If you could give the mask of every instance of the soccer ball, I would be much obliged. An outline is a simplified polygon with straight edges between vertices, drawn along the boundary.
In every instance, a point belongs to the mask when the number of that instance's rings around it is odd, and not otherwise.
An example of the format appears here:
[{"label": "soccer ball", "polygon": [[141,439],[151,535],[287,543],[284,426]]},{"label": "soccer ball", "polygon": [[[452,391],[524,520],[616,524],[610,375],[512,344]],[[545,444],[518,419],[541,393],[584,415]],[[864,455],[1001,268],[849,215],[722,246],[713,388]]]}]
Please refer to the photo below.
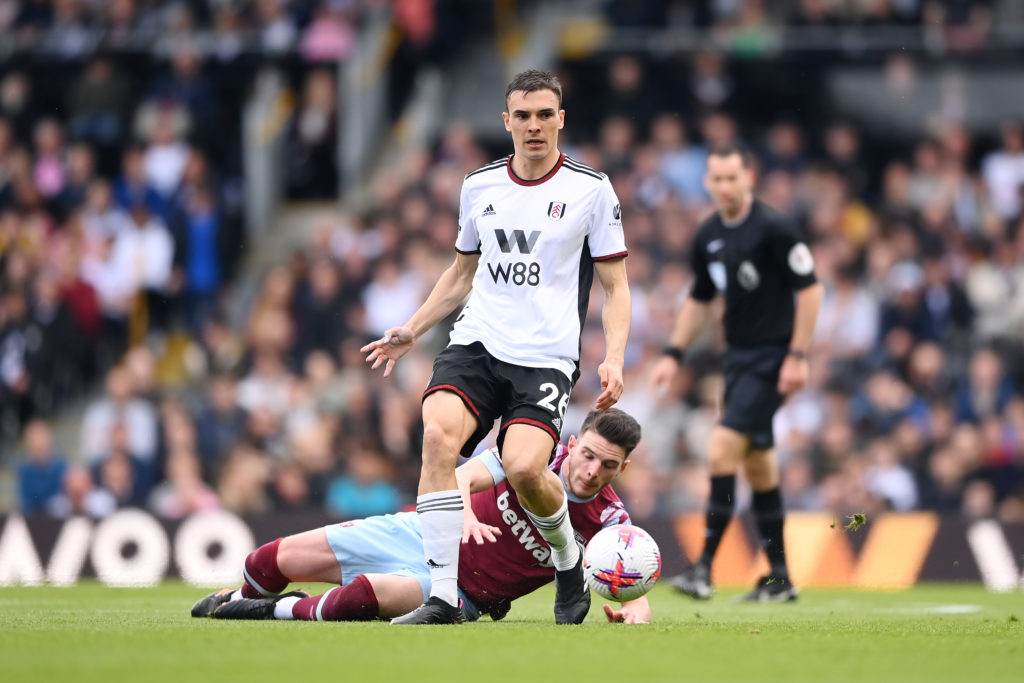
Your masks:
[{"label": "soccer ball", "polygon": [[647,593],[654,585],[661,573],[661,554],[656,542],[645,530],[633,525],[616,525],[602,529],[592,538],[584,551],[583,568],[586,581],[592,590],[607,599],[620,602],[633,600]]}]

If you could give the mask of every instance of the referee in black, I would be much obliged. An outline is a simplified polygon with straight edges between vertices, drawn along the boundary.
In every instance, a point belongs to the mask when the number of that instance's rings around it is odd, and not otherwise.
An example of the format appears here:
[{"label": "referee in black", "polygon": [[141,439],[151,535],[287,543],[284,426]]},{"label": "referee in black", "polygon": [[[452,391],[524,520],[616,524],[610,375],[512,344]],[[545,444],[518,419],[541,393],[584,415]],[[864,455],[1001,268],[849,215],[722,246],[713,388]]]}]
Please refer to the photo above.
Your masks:
[{"label": "referee in black", "polygon": [[741,466],[753,491],[752,512],[771,570],[743,600],[781,602],[795,600],[799,592],[789,579],[783,537],[784,515],[772,429],[773,415],[787,396],[805,385],[809,375],[807,355],[823,294],[823,287],[816,281],[812,255],[793,222],[754,197],[750,152],[738,145],[722,145],[708,153],[705,184],[717,211],[700,226],[691,251],[694,285],[679,314],[668,346],[652,371],[652,385],[663,392],[682,363],[688,346],[711,318],[711,302],[720,292],[725,298],[724,326],[726,342],[724,411],[710,438],[707,460],[711,483],[706,519],[705,545],[699,561],[671,581],[676,589],[699,600],[712,597],[711,564],[722,537],[732,517],[737,473]]}]

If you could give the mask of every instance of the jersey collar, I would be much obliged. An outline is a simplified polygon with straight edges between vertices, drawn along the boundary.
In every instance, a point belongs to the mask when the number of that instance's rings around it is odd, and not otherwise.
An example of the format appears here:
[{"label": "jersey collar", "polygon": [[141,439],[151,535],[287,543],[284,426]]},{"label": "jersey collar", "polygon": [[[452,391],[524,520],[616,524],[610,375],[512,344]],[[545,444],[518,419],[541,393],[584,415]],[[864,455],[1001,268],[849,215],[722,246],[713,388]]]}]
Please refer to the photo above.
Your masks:
[{"label": "jersey collar", "polygon": [[514,154],[509,156],[507,162],[507,169],[510,179],[518,185],[527,186],[533,186],[538,185],[548,180],[553,177],[563,164],[565,157],[565,153],[560,153],[558,160],[551,170],[541,177],[534,180],[525,180],[516,175],[511,165]]},{"label": "jersey collar", "polygon": [[600,496],[600,490],[595,495],[588,498],[581,498],[577,496],[570,491],[563,478],[560,465],[557,475],[562,484],[569,502],[578,503],[587,503],[596,499],[599,494]]}]

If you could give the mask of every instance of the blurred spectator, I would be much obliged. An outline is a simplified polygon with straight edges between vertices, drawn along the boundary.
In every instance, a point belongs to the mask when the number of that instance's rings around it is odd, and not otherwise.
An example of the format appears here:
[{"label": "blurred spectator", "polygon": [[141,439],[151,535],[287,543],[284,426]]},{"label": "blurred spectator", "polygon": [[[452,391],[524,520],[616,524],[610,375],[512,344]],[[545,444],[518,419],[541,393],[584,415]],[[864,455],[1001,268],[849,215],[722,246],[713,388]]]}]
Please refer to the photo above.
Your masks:
[{"label": "blurred spectator", "polygon": [[1021,214],[1021,192],[1024,185],[1024,132],[1018,122],[1004,122],[1001,128],[1002,147],[986,155],[982,163],[982,175],[986,184],[990,198],[997,212],[1007,220]]},{"label": "blurred spectator", "polygon": [[150,87],[149,97],[156,102],[160,110],[180,109],[188,113],[188,128],[196,141],[204,145],[212,145],[215,136],[222,133],[219,127],[218,99],[213,85],[203,72],[201,57],[197,47],[187,42],[183,42],[174,48],[170,58],[170,69],[168,73],[154,80]]},{"label": "blurred spectator", "polygon": [[111,426],[107,449],[99,454],[98,460],[92,467],[93,477],[97,487],[112,500],[115,508],[134,507],[144,508],[154,483],[155,475],[152,464],[135,455],[130,448],[128,428],[119,422]]},{"label": "blurred spectator", "polygon": [[350,332],[347,326],[350,304],[342,290],[341,277],[336,264],[328,258],[315,256],[310,265],[307,278],[299,284],[296,294],[295,316],[296,324],[295,355],[301,365],[312,351],[318,350],[334,353],[340,348],[342,342]]},{"label": "blurred spectator", "polygon": [[224,507],[229,510],[238,514],[262,512],[267,510],[269,503],[265,491],[265,484],[269,481],[271,469],[269,460],[266,455],[258,449],[241,442],[233,448],[218,476],[217,492]]},{"label": "blurred spectator", "polygon": [[51,428],[48,423],[40,419],[34,419],[26,426],[24,434],[24,458],[18,467],[18,488],[20,511],[26,516],[49,512],[61,492],[67,464],[62,456],[55,451]]},{"label": "blurred spectator", "polygon": [[126,212],[139,204],[145,204],[152,214],[167,218],[168,212],[168,201],[158,190],[157,186],[153,184],[147,174],[146,168],[145,151],[142,147],[130,146],[124,150],[121,161],[121,174],[114,183],[113,187],[114,197],[118,206]]},{"label": "blurred spectator", "polygon": [[149,498],[149,506],[160,518],[176,520],[181,519],[193,514],[212,511],[220,508],[219,498],[207,484],[202,480],[199,461],[195,454],[187,450],[171,451],[167,461],[166,480],[154,488]]},{"label": "blurred spectator", "polygon": [[82,424],[81,450],[86,461],[91,465],[102,459],[111,449],[114,429],[124,432],[126,443],[125,449],[134,456],[148,462],[153,462],[156,456],[158,434],[157,415],[154,405],[133,395],[130,374],[124,366],[116,366],[108,371],[105,384],[106,390],[105,396],[90,403],[86,408]]},{"label": "blurred spectator", "polygon": [[981,348],[971,356],[967,374],[955,393],[956,417],[957,421],[979,424],[988,417],[1002,414],[1015,394],[1014,386],[1009,376],[1005,374],[1002,361],[996,352],[989,348]]},{"label": "blurred spectator", "polygon": [[125,74],[121,73],[109,58],[95,57],[86,66],[80,79],[76,80],[68,93],[68,106],[70,117],[68,127],[69,136],[74,140],[85,140],[110,150],[122,139],[126,114],[130,106],[130,86]]},{"label": "blurred spectator", "polygon": [[169,199],[179,185],[189,157],[189,149],[182,139],[187,122],[182,119],[181,111],[173,108],[157,108],[152,114],[148,138],[149,142],[143,155],[143,165],[146,182],[153,187],[163,200]]},{"label": "blurred spectator", "polygon": [[126,228],[118,233],[114,239],[112,258],[115,268],[122,274],[127,273],[130,280],[132,293],[141,295],[140,303],[146,305],[140,312],[136,303],[136,313],[145,316],[145,325],[141,326],[143,330],[166,331],[169,325],[172,264],[174,252],[173,240],[166,226],[160,218],[151,214],[146,204],[140,203],[131,207]]},{"label": "blurred spectator", "polygon": [[34,411],[49,415],[58,407],[62,406],[74,384],[75,345],[80,334],[71,312],[61,299],[58,281],[53,273],[45,270],[37,275],[33,285],[33,295],[24,330],[27,344],[25,359],[29,374],[33,377],[32,398]]},{"label": "blurred spectator", "polygon": [[177,222],[174,226],[174,260],[176,285],[181,287],[179,298],[186,328],[192,336],[199,337],[205,323],[213,314],[217,306],[217,300],[224,277],[222,255],[225,250],[223,244],[225,232],[212,189],[207,185],[200,185],[191,196],[183,212],[177,216]]},{"label": "blurred spectator", "polygon": [[284,0],[258,0],[256,4],[261,26],[261,43],[264,50],[271,55],[282,53],[291,48],[297,39],[297,28],[288,10],[288,3]]},{"label": "blurred spectator", "polygon": [[287,136],[287,186],[289,196],[293,198],[325,198],[335,196],[338,191],[338,137],[337,98],[334,75],[328,69],[317,69],[308,75],[303,85],[301,100],[289,124]]},{"label": "blurred spectator", "polygon": [[353,52],[356,42],[356,34],[350,18],[355,6],[354,0],[323,0],[316,9],[314,18],[305,29],[301,39],[301,52],[306,60],[312,62],[330,62],[339,63],[345,61]]},{"label": "blurred spectator", "polygon": [[399,493],[391,482],[391,475],[386,461],[378,453],[363,447],[357,447],[346,459],[346,474],[336,478],[330,482],[327,492],[327,509],[331,514],[347,519],[363,517],[369,515],[387,514],[398,511],[401,501]]},{"label": "blurred spectator", "polygon": [[1004,341],[1011,343],[1019,340],[1024,319],[1024,263],[1019,260],[1011,245],[1001,240],[994,243],[979,238],[971,244],[970,257],[964,284],[969,303],[976,313],[972,333],[982,343]]},{"label": "blurred spectator", "polygon": [[103,518],[113,513],[116,509],[116,504],[112,496],[104,490],[97,488],[94,483],[92,474],[86,467],[70,466],[65,470],[60,493],[51,501],[49,512],[52,516],[61,519],[77,516],[84,516],[96,518]]},{"label": "blurred spectator", "polygon": [[244,433],[247,419],[246,414],[236,403],[236,382],[230,374],[222,373],[215,373],[210,376],[204,400],[199,404],[196,413],[197,448],[205,481],[214,481],[216,472],[235,444],[239,442]]},{"label": "blurred spectator", "polygon": [[48,117],[36,124],[34,131],[34,144],[35,162],[33,172],[35,186],[43,197],[47,199],[55,198],[64,188],[66,177],[65,161],[63,157],[63,132],[58,121]]}]

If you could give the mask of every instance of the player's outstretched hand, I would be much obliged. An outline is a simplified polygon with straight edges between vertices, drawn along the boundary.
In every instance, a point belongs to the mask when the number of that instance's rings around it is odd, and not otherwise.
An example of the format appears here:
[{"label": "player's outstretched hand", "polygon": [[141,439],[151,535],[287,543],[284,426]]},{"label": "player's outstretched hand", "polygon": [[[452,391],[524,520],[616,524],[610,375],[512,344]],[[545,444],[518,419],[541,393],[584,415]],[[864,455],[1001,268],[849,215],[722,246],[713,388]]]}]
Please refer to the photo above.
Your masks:
[{"label": "player's outstretched hand", "polygon": [[604,604],[604,611],[609,622],[614,623],[649,623],[640,616],[628,609],[626,605],[622,605],[622,609],[614,609],[610,604]]},{"label": "player's outstretched hand", "polygon": [[671,383],[678,371],[680,363],[670,356],[665,355],[660,357],[653,367],[650,378],[650,386],[655,391],[658,396],[664,396],[668,391]]},{"label": "player's outstretched hand", "polygon": [[396,361],[410,350],[415,340],[412,330],[406,327],[395,327],[386,331],[381,339],[374,341],[359,349],[369,354],[366,359],[366,363],[372,363],[371,370],[376,370],[381,364],[386,362],[383,377],[389,377]]},{"label": "player's outstretched hand", "polygon": [[472,539],[479,545],[483,545],[485,540],[492,543],[497,542],[497,536],[501,535],[501,530],[497,527],[486,524],[476,520],[471,521],[466,519],[464,523],[462,538],[462,543],[467,543]]},{"label": "player's outstretched hand", "polygon": [[621,364],[612,363],[607,360],[599,365],[598,370],[601,383],[602,392],[595,402],[595,408],[598,410],[604,410],[611,407],[618,401],[622,394],[624,389]]}]

